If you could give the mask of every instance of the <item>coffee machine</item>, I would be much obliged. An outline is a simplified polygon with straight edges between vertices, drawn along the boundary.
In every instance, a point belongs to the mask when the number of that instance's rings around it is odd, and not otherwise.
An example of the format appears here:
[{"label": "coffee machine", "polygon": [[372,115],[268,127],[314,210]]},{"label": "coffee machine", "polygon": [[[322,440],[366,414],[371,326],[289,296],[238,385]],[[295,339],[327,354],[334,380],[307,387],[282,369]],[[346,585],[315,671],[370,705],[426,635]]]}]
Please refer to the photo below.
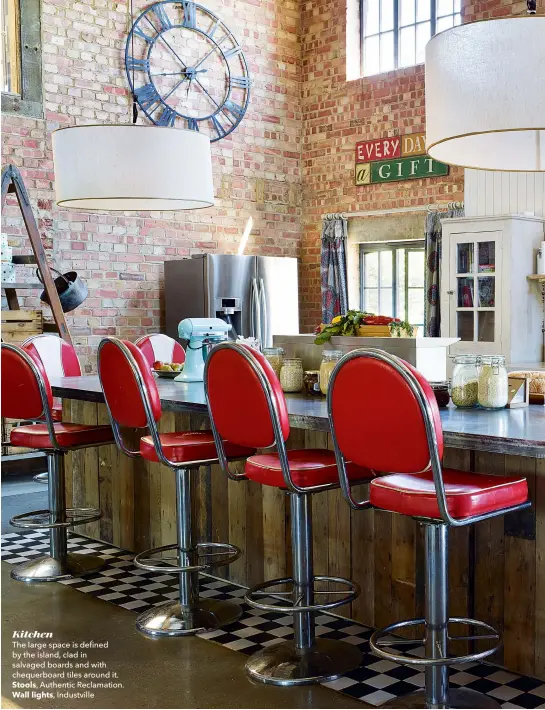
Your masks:
[{"label": "coffee machine", "polygon": [[180,339],[188,341],[186,349],[186,357],[183,371],[173,380],[177,382],[202,382],[203,380],[205,362],[210,346],[228,339],[229,332],[231,328],[230,324],[219,318],[186,318],[178,324],[178,334]]}]

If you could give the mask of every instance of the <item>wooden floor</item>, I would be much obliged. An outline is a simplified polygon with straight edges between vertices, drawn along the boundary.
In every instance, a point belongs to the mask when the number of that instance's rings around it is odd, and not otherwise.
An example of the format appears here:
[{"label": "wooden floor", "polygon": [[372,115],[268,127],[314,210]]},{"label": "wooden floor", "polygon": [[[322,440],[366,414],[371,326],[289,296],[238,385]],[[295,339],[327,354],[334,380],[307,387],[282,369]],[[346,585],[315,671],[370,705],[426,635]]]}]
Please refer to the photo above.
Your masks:
[{"label": "wooden floor", "polygon": [[[545,678],[545,460],[464,450],[446,449],[445,466],[502,475],[526,475],[534,505],[533,510],[450,531],[450,616],[468,616],[483,620],[504,630],[504,650],[493,659],[514,671]],[[378,511],[351,511],[338,490],[315,494],[312,504],[315,573],[352,578],[362,586],[361,596],[348,608],[340,608],[339,612],[378,628],[398,620],[423,615],[424,598],[422,527],[410,518]],[[69,453],[67,464],[67,489],[75,505],[101,506],[103,518],[78,530],[91,536],[134,551],[175,542],[175,490],[173,473],[162,465],[127,458],[112,446]],[[194,484],[194,524],[200,540],[231,542],[243,550],[242,556],[227,569],[219,571],[236,582],[249,585],[271,578],[288,575],[290,567],[289,499],[282,491],[247,481],[229,482],[217,467],[202,469]],[[65,399],[65,420],[90,424],[108,422],[104,405]],[[160,423],[160,431],[206,428],[207,422],[202,416],[164,413]],[[332,447],[329,434],[293,428],[289,448]],[[459,643],[456,651],[465,650]]]}]

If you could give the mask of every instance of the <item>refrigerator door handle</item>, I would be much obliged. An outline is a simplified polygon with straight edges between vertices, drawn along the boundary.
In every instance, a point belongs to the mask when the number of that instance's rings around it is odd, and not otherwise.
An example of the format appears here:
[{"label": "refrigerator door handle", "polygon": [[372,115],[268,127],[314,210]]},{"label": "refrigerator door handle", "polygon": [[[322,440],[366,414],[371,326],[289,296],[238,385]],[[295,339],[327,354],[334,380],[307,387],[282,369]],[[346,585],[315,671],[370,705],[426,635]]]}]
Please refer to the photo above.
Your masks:
[{"label": "refrigerator door handle", "polygon": [[260,278],[259,287],[259,299],[261,322],[261,341],[262,347],[269,347],[268,338],[268,328],[267,307],[266,300],[265,287],[263,278]]},{"label": "refrigerator door handle", "polygon": [[261,322],[259,298],[257,279],[253,277],[252,282],[251,296],[252,306],[251,310],[252,318],[252,336],[261,341]]}]

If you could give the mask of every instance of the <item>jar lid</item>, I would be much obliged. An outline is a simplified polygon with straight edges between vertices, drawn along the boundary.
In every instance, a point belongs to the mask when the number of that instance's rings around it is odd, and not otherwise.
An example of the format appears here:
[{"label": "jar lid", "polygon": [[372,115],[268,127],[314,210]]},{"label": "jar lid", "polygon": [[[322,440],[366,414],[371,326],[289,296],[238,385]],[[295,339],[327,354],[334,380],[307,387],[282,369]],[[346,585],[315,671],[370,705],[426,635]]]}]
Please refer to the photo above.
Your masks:
[{"label": "jar lid", "polygon": [[505,364],[505,356],[501,355],[483,355],[480,359],[482,364],[486,364],[501,365]]},{"label": "jar lid", "polygon": [[303,373],[306,375],[314,375],[319,376],[319,371],[317,370],[307,370]]},{"label": "jar lid", "polygon": [[437,381],[429,382],[430,386],[434,389],[441,389],[446,387],[448,388],[450,384],[450,381],[446,380],[448,381]]},{"label": "jar lid", "polygon": [[458,355],[453,357],[454,364],[475,364],[479,362],[482,356],[471,354],[466,354],[464,355]]},{"label": "jar lid", "polygon": [[269,354],[270,355],[278,355],[283,353],[284,352],[283,348],[279,347],[266,347],[268,348],[263,348],[263,354],[265,355]]},{"label": "jar lid", "polygon": [[283,362],[285,363],[283,364],[290,363],[302,363],[302,358],[284,358]]},{"label": "jar lid", "polygon": [[325,350],[325,348],[322,352],[322,357],[327,357],[331,358],[340,359],[340,357],[344,354],[340,351],[336,350]]}]

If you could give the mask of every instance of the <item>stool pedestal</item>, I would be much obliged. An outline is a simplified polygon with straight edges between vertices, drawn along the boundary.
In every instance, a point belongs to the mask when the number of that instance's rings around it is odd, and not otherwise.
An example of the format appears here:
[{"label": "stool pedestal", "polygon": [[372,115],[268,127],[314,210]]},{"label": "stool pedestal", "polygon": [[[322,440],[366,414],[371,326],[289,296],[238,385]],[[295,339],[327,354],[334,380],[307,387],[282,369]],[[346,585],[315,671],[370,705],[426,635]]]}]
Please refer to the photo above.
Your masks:
[{"label": "stool pedestal", "polygon": [[[47,453],[48,467],[48,490],[49,506],[47,511],[38,511],[16,516],[9,522],[16,527],[39,529],[50,529],[50,553],[21,564],[12,570],[11,576],[14,580],[32,583],[57,581],[70,577],[91,574],[101,569],[105,563],[103,559],[95,555],[67,552],[67,527],[100,519],[100,511],[88,509],[66,509],[64,453],[55,451]],[[40,514],[45,516],[50,521],[41,523],[35,521]],[[36,516],[33,521],[32,516]]]},{"label": "stool pedestal", "polygon": [[[285,686],[309,684],[333,680],[359,666],[361,662],[361,653],[357,648],[343,641],[315,638],[315,612],[325,607],[314,603],[314,581],[312,553],[311,502],[309,494],[291,494],[290,495],[291,511],[291,529],[293,564],[293,606],[290,610],[294,618],[294,639],[267,647],[251,656],[246,663],[246,671],[252,679],[265,683]],[[251,595],[266,585],[259,585],[247,594],[246,599],[252,606],[265,609],[275,609],[273,605],[261,605],[253,600]],[[357,588],[354,584],[354,593],[348,597],[349,601],[357,596]],[[332,581],[347,581],[333,578]],[[288,580],[273,580],[277,582]]]},{"label": "stool pedestal", "polygon": [[[471,619],[449,618],[448,611],[448,528],[446,524],[423,523],[425,530],[425,569],[426,577],[425,618],[395,623],[373,634],[370,640],[371,649],[378,655],[389,660],[425,669],[425,688],[398,699],[388,704],[393,708],[499,708],[500,704],[488,695],[464,688],[449,688],[448,666],[454,664],[479,660],[492,654],[500,647],[499,634],[487,624]],[[492,640],[497,642],[495,646],[480,652],[458,657],[449,656],[449,641],[457,638],[448,636],[449,623],[460,623],[484,629],[488,634],[467,635],[458,639],[467,641]],[[425,646],[425,657],[419,658],[383,650],[385,646],[396,646],[396,640],[390,637],[399,629],[424,624],[426,634],[420,644]],[[402,644],[412,644],[405,639],[399,639]],[[390,640],[381,642],[380,638],[388,636]]]},{"label": "stool pedestal", "polygon": [[[211,544],[195,545],[193,541],[191,515],[191,477],[192,469],[174,469],[176,480],[177,544],[140,553],[135,559],[135,564],[145,569],[170,573],[179,572],[179,598],[151,608],[137,617],[136,629],[143,634],[151,637],[188,635],[213,630],[237,621],[243,613],[241,607],[233,602],[199,598],[199,571],[212,565],[199,563],[199,548],[220,548],[227,551],[207,553],[209,557],[213,555],[230,556],[223,563],[233,562],[240,554],[239,549],[229,545]],[[146,557],[151,558],[154,552],[167,549],[175,549],[177,563],[176,567],[159,566],[151,560],[151,564],[141,561]]]}]

